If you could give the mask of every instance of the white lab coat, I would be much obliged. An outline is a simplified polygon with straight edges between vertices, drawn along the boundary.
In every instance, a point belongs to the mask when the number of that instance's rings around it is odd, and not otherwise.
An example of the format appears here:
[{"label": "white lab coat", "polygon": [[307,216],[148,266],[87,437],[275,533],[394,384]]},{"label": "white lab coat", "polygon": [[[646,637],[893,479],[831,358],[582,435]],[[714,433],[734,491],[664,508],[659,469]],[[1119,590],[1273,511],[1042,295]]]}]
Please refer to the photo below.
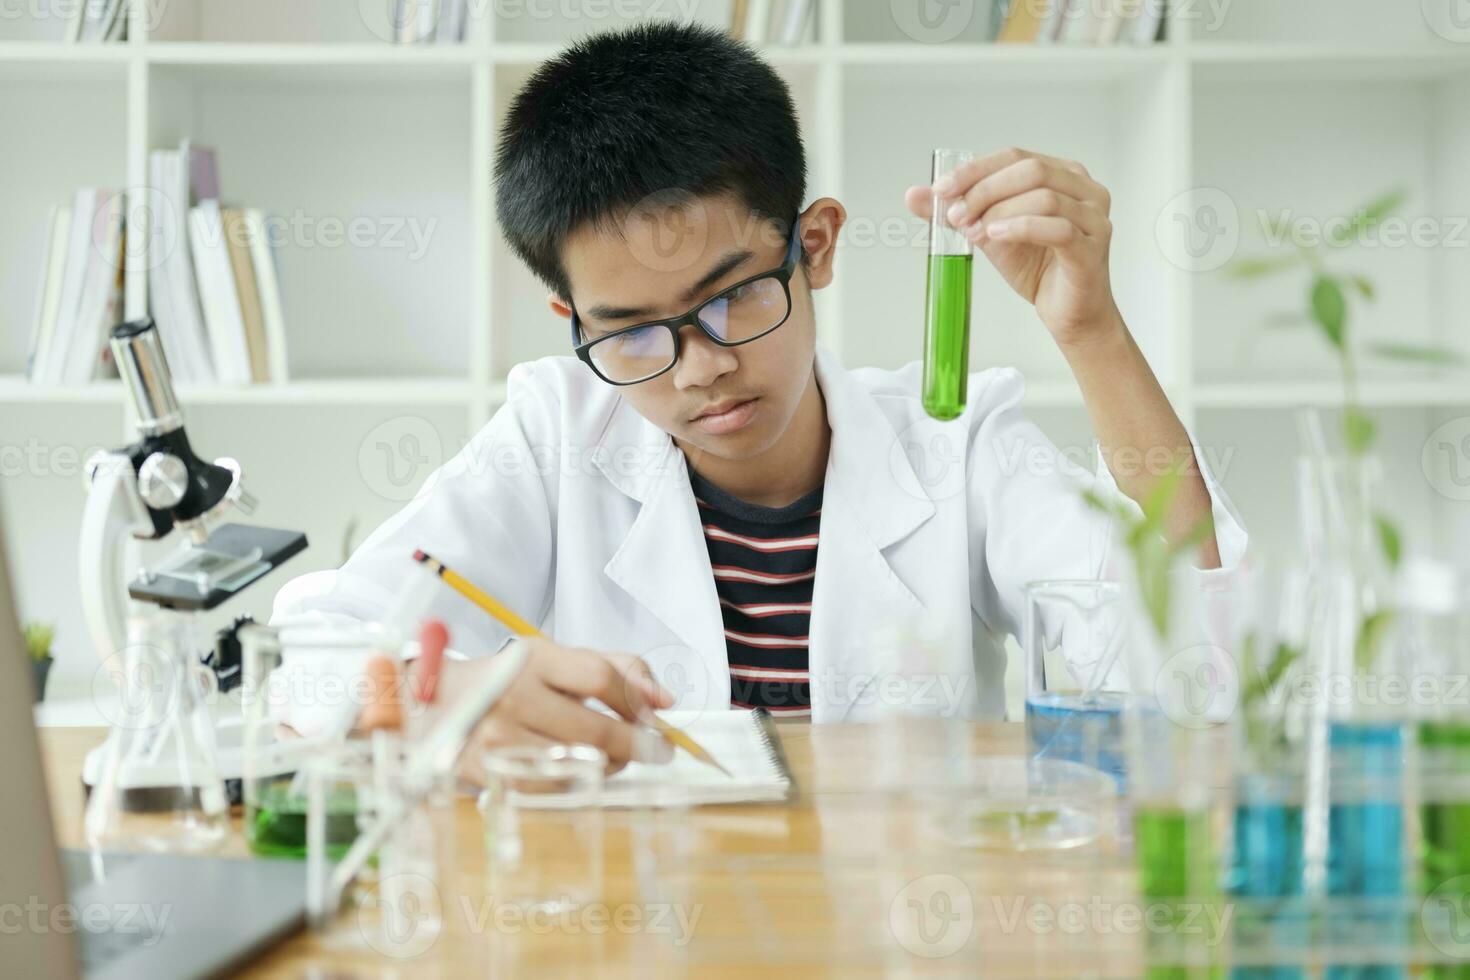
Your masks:
[{"label": "white lab coat", "polygon": [[[919,399],[920,364],[894,371],[846,369],[821,349],[815,363],[832,433],[821,518],[809,646],[813,722],[870,720],[886,707],[1000,719],[1004,711],[1004,635],[1019,630],[1025,585],[1034,580],[1100,577],[1109,564],[1110,528],[1080,497],[1083,485],[1118,494],[1104,466],[1094,474],[1063,457],[1021,410],[1024,383],[1016,369],[994,368],[971,375],[967,410],[945,424],[928,418]],[[438,557],[565,644],[641,655],[683,708],[729,708],[730,687],[721,611],[684,457],[666,433],[647,421],[573,357],[552,357],[517,366],[510,374],[507,402],[459,454],[431,476],[414,500],[375,531],[337,572],[320,572],[289,582],[277,598],[276,621],[343,616],[367,620],[380,616],[413,570],[416,548]],[[433,614],[446,620],[454,649],[470,656],[494,653],[509,637],[499,624],[446,587],[434,600]],[[1246,533],[1212,475],[1205,471],[1222,561],[1228,569],[1242,557]]]}]

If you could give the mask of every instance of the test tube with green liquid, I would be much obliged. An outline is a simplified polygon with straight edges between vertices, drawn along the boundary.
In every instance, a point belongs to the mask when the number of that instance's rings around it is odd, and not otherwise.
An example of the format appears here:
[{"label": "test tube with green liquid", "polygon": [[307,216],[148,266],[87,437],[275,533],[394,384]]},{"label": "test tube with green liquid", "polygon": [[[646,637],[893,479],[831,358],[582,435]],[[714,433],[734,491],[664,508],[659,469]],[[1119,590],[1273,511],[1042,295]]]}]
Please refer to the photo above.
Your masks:
[{"label": "test tube with green liquid", "polygon": [[[941,421],[958,417],[965,408],[967,391],[972,266],[973,258],[971,244],[957,228],[950,224],[945,212],[954,202],[934,195],[926,285],[923,402],[927,414]],[[968,151],[935,149],[932,156],[932,182],[953,171],[959,164],[973,157]]]}]

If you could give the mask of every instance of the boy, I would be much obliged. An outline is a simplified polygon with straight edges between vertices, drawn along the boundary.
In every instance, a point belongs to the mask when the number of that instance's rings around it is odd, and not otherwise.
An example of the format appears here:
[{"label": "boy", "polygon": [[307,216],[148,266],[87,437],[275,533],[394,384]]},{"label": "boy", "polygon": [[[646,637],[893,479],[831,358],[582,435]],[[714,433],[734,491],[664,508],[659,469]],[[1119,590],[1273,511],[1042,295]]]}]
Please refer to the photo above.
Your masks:
[{"label": "boy", "polygon": [[[831,284],[844,207],[831,197],[804,203],[804,153],[790,96],[778,75],[743,44],[704,27],[651,24],[588,38],[542,66],[518,94],[501,135],[496,162],[499,221],[514,250],[547,285],[575,355],[519,365],[510,375],[507,405],[403,510],[376,531],[330,581],[292,583],[277,604],[280,615],[375,617],[403,586],[419,547],[440,558],[556,637],[535,643],[529,667],[479,729],[479,742],[593,741],[619,765],[632,753],[634,720],[651,707],[757,707],[818,722],[869,718],[889,700],[919,710],[1001,716],[1004,658],[997,639],[1017,630],[1027,581],[1100,576],[1107,558],[1108,526],[1080,498],[1083,485],[1141,500],[1157,477],[1179,462],[1187,468],[1167,521],[1171,536],[1214,521],[1196,560],[1203,569],[1238,560],[1245,534],[1194,459],[1191,441],[1130,335],[1110,292],[1108,194],[1079,164],[1012,149],[968,163],[935,187],[910,188],[907,207],[926,218],[935,192],[999,274],[1032,303],[1073,369],[1106,460],[1131,462],[1092,477],[1070,469],[1021,410],[1022,379],[1004,367],[974,374],[964,415],[944,424],[926,418],[918,397],[919,369],[849,371],[816,346],[812,293]],[[494,653],[508,638],[499,625],[446,590],[435,603],[459,652],[473,659]],[[885,636],[920,625],[932,642],[922,665],[884,660]],[[601,700],[616,716],[585,708],[584,699]],[[907,325],[919,350],[923,324]]]}]

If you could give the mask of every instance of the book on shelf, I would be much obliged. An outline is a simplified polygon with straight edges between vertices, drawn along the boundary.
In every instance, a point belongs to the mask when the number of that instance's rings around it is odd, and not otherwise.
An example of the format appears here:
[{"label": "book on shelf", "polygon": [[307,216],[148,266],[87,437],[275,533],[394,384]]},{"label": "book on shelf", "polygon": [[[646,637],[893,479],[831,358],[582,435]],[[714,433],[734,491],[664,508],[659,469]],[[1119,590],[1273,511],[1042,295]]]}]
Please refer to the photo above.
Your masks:
[{"label": "book on shelf", "polygon": [[[123,319],[123,277],[128,233],[141,240],[137,252],[146,266],[148,305],[175,380],[188,384],[284,383],[287,379],[286,337],[278,275],[267,219],[261,210],[221,207],[214,152],[185,141],[179,150],[155,150],[150,156],[150,198],[127,207],[122,193],[92,188],[77,190],[71,203],[52,208],[47,228],[42,273],[35,302],[27,377],[38,384],[79,384],[116,375],[108,342],[109,330]],[[130,214],[135,226],[125,227]]]},{"label": "book on shelf", "polygon": [[212,154],[185,141],[179,150],[154,150],[150,156],[150,192],[153,197],[148,213],[150,220],[147,258],[149,305],[174,377],[182,383],[206,384],[215,380],[196,286],[188,230],[188,215],[195,199],[196,173],[217,196],[217,178],[209,173],[214,164]]},{"label": "book on shelf", "polygon": [[219,200],[203,200],[189,213],[189,236],[206,328],[209,337],[215,376],[221,384],[242,385],[251,383],[250,363],[242,308],[229,253]]},{"label": "book on shelf", "polygon": [[734,36],[743,39],[754,45],[796,45],[812,42],[816,0],[733,0],[729,31]]},{"label": "book on shelf", "polygon": [[1084,46],[1108,46],[1124,44],[1150,44],[1163,39],[1165,0],[997,0],[999,15],[994,40],[999,43],[1027,43]]},{"label": "book on shelf", "polygon": [[82,384],[113,373],[106,341],[107,334],[121,310],[124,245],[124,197],[120,192],[95,188],[78,189],[71,205],[52,209],[27,371],[28,379],[43,384]]},{"label": "book on shelf", "polygon": [[392,22],[395,44],[454,44],[464,41],[468,18],[469,0],[393,0]]},{"label": "book on shelf", "polygon": [[126,40],[128,27],[127,0],[76,0],[70,8],[64,32],[64,39],[68,42],[106,42]]},{"label": "book on shelf", "polygon": [[258,287],[253,269],[248,235],[242,210],[233,208],[227,208],[220,211],[228,256],[240,309],[250,380],[255,383],[264,383],[270,380],[268,352]]},{"label": "book on shelf", "polygon": [[259,296],[259,303],[265,338],[269,378],[273,383],[282,384],[288,380],[285,331],[275,259],[268,236],[265,214],[257,208],[243,211],[245,228],[248,239],[252,267]]}]

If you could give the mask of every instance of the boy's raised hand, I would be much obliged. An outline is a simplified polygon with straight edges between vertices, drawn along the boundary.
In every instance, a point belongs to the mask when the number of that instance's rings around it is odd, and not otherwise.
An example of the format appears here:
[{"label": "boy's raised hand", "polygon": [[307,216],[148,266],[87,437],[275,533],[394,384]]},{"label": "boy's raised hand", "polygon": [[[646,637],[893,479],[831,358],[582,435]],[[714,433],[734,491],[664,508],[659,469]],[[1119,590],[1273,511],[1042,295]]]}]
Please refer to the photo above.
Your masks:
[{"label": "boy's raised hand", "polygon": [[929,219],[934,191],[940,195],[940,206],[951,210],[950,223],[980,248],[1010,285],[1031,303],[1057,342],[1064,347],[1081,344],[1116,328],[1120,321],[1111,290],[1109,270],[1110,194],[1079,163],[1012,148],[964,163],[934,185],[909,187],[904,200],[916,216]]}]

